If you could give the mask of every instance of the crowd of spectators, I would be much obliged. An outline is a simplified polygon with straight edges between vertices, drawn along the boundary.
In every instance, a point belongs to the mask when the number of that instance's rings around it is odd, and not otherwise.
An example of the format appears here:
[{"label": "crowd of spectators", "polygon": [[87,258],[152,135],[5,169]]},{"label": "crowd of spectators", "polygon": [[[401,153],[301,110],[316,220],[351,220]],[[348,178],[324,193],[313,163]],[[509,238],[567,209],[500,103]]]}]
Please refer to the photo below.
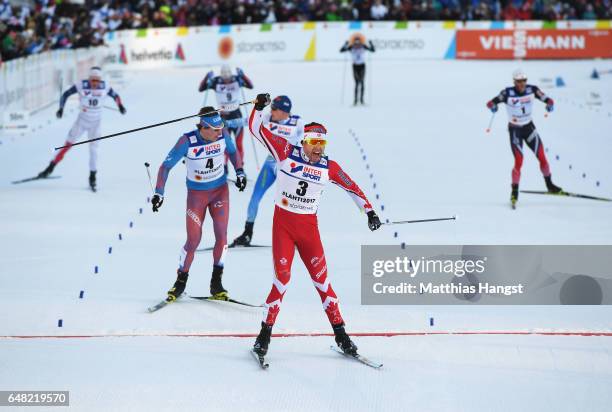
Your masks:
[{"label": "crowd of spectators", "polygon": [[94,46],[102,44],[105,32],[114,30],[159,27],[308,21],[395,20],[539,20],[612,19],[612,0],[103,0],[84,0],[84,4],[72,3],[68,0],[0,0],[0,62],[48,50]]}]

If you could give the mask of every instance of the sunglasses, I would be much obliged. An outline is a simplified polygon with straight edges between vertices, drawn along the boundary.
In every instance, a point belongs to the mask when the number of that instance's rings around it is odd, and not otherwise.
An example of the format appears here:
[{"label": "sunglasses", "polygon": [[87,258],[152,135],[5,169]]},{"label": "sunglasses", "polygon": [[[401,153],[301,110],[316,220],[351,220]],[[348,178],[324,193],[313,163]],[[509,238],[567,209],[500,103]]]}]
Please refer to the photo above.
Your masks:
[{"label": "sunglasses", "polygon": [[305,137],[304,142],[310,145],[326,146],[327,141],[323,138],[306,138]]}]

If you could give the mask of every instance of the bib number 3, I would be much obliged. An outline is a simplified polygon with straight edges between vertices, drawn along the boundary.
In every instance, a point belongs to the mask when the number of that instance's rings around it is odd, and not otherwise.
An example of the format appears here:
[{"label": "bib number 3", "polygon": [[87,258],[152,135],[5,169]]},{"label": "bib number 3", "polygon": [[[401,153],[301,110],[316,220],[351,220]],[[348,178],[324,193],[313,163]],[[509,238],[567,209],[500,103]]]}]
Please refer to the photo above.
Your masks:
[{"label": "bib number 3", "polygon": [[300,196],[304,196],[306,193],[308,187],[308,183],[304,181],[299,181],[298,183],[299,187],[296,191],[296,194]]}]

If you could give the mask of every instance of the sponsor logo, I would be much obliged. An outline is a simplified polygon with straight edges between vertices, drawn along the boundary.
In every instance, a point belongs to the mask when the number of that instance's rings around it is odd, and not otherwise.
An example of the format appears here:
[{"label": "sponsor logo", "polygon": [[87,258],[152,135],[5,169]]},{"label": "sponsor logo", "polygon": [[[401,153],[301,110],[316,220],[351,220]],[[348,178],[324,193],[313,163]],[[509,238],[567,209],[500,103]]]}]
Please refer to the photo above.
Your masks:
[{"label": "sponsor logo", "polygon": [[325,264],[320,271],[315,274],[315,278],[318,279],[327,271],[327,267]]},{"label": "sponsor logo", "polygon": [[187,209],[187,216],[190,218],[199,226],[202,224],[200,219],[195,212],[194,213],[191,209]]},{"label": "sponsor logo", "polygon": [[221,144],[217,143],[213,144],[210,144],[205,147],[206,151],[206,155],[210,155],[220,153],[221,151]]},{"label": "sponsor logo", "polygon": [[218,201],[214,203],[214,207],[216,208],[220,208],[223,207],[224,202],[222,201]]},{"label": "sponsor logo", "polygon": [[266,42],[242,42],[238,43],[236,48],[238,53],[269,53],[282,52],[287,48],[285,41],[268,41]]},{"label": "sponsor logo", "polygon": [[204,147],[199,147],[201,148],[193,148],[193,150],[192,151],[194,156],[196,157],[202,154],[204,150]]},{"label": "sponsor logo", "polygon": [[286,199],[282,199],[285,200],[287,199],[292,200],[298,202],[309,204],[313,203],[317,200],[314,198],[307,198],[298,196],[291,193],[287,193],[286,191],[283,191],[282,194]]},{"label": "sponsor logo", "polygon": [[305,167],[302,165],[298,165],[297,167],[295,163],[291,163],[291,168],[290,172],[293,173],[295,173],[302,170]]},{"label": "sponsor logo", "polygon": [[302,176],[311,180],[315,181],[319,181],[321,180],[322,172],[319,170],[315,168],[308,166],[304,166]]},{"label": "sponsor logo", "polygon": [[551,30],[458,30],[456,38],[457,58],[496,59],[531,58],[593,58],[597,57],[608,58],[612,57],[612,50],[609,46],[612,35],[612,30],[572,29]]},{"label": "sponsor logo", "polygon": [[231,37],[225,37],[222,38],[219,42],[218,49],[219,56],[223,59],[229,59],[233,53],[234,49],[234,43]]},{"label": "sponsor logo", "polygon": [[283,258],[279,259],[280,264],[285,265],[286,265],[288,261],[287,260],[285,257],[281,257]]},{"label": "sponsor logo", "polygon": [[186,59],[185,54],[183,49],[181,43],[179,43],[176,50],[175,55],[175,59],[183,61],[187,60]]},{"label": "sponsor logo", "polygon": [[338,172],[338,176],[342,181],[344,183],[348,186],[352,186],[352,182],[348,176],[341,170]]},{"label": "sponsor logo", "polygon": [[164,48],[154,51],[145,50],[140,52],[130,51],[130,59],[134,62],[159,61],[170,61],[174,58],[174,53],[170,50]]},{"label": "sponsor logo", "polygon": [[421,50],[425,48],[425,40],[418,38],[412,39],[373,39],[372,42],[374,46],[377,51],[382,50]]}]

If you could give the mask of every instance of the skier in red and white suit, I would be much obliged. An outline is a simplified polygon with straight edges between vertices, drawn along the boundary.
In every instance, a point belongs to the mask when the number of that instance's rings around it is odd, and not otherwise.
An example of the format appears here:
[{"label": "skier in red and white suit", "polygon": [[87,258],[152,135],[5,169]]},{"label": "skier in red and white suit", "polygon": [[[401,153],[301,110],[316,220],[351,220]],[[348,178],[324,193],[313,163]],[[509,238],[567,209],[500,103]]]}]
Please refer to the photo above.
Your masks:
[{"label": "skier in red and white suit", "polygon": [[345,332],[343,319],[338,306],[338,299],[327,277],[327,266],[318,228],[317,211],[320,199],[326,183],[330,181],[347,191],[359,208],[367,213],[369,229],[376,230],[381,226],[380,220],[362,191],[342,169],[338,164],[324,155],[327,131],[323,125],[316,123],[305,124],[302,143],[302,147],[292,145],[284,138],[273,133],[262,124],[264,117],[263,109],[271,102],[268,94],[259,94],[249,120],[249,130],[268,150],[277,162],[278,171],[276,185],[275,208],[273,220],[272,248],[275,276],[272,287],[265,304],[266,312],[261,331],[256,341],[253,350],[262,357],[267,353],[272,327],[280,310],[280,306],[291,276],[291,267],[296,247],[320,296],[326,314],[333,328],[337,344],[346,353],[355,355],[357,348]]}]

